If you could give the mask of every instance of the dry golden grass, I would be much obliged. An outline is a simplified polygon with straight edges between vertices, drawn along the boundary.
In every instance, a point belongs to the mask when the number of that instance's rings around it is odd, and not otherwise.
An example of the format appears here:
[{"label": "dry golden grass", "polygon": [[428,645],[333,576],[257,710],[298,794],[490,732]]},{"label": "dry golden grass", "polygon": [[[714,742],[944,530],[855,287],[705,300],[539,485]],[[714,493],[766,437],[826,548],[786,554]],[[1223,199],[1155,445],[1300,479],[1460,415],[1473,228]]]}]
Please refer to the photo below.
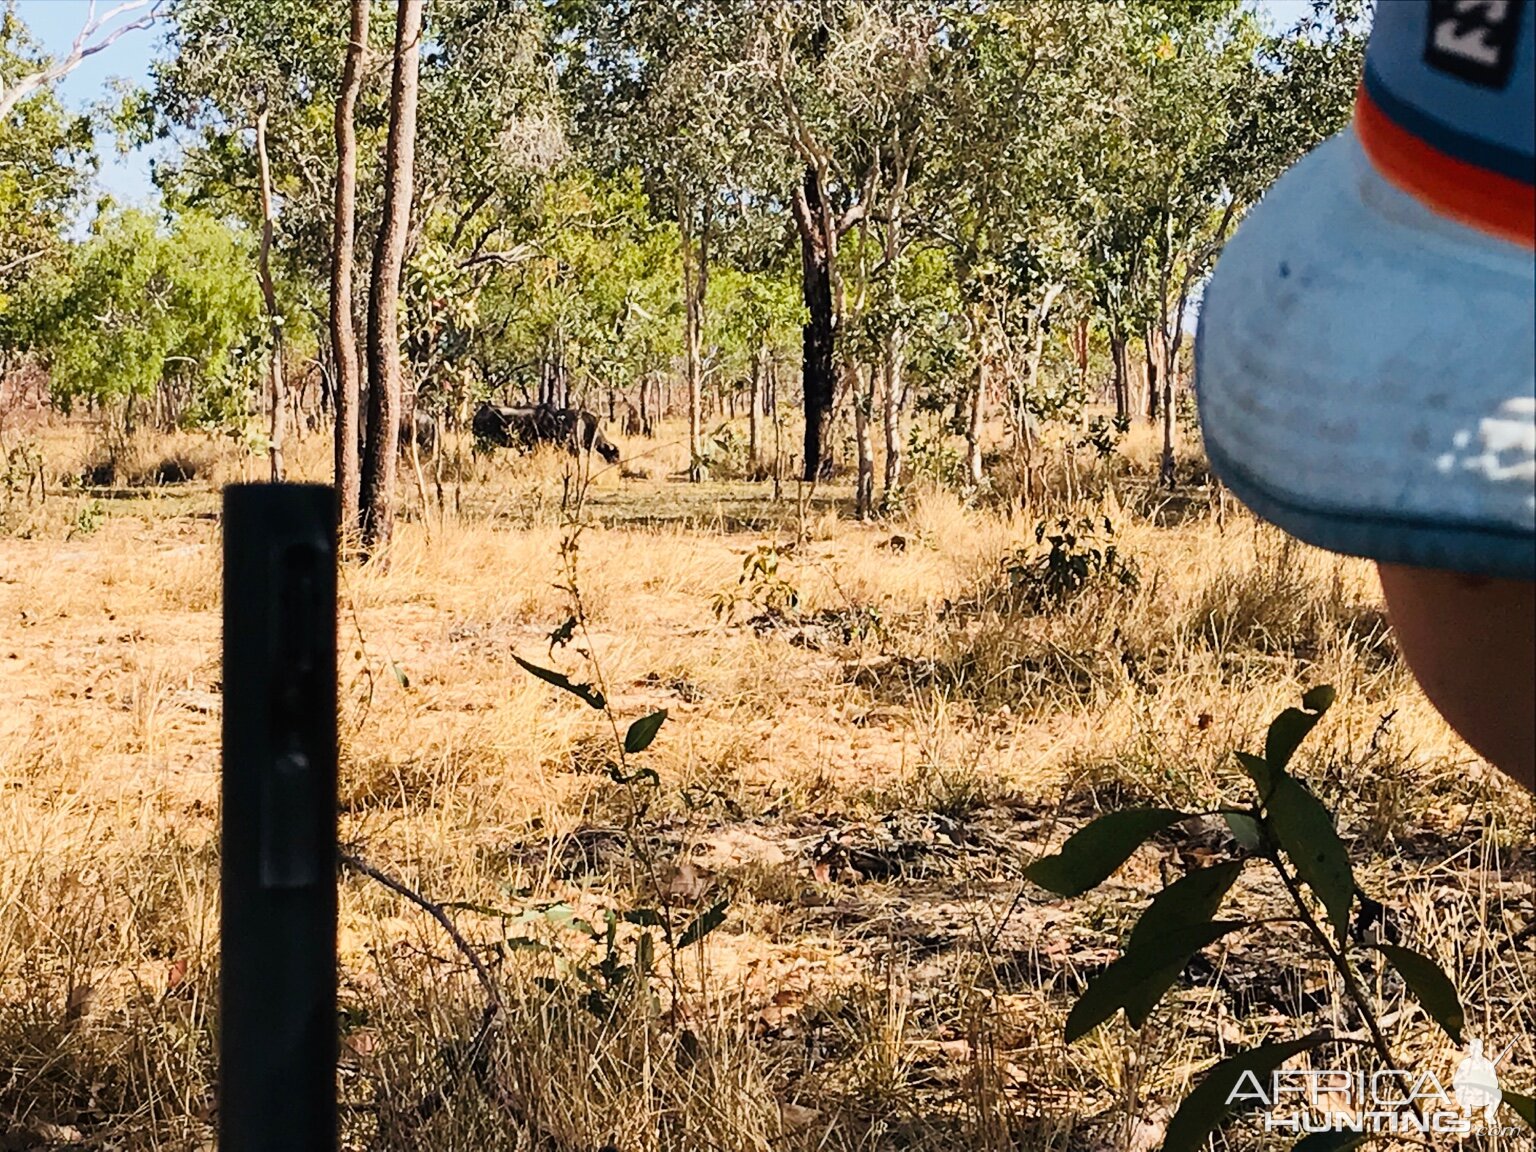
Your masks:
[{"label": "dry golden grass", "polygon": [[[586,496],[578,566],[588,633],[551,657],[547,635],[569,612],[559,555],[566,460],[448,460],[441,508],[432,464],[402,483],[406,511],[387,565],[344,572],[342,835],[356,851],[433,900],[470,902],[516,915],[558,903],[599,924],[605,911],[664,907],[679,924],[723,897],[732,901],[724,927],[672,959],[663,946],[651,995],[626,984],[595,1014],[573,972],[597,965],[603,949],[554,917],[454,913],[491,967],[505,1009],[468,1077],[447,1073],[480,1021],[484,992],[432,920],[368,879],[344,871],[340,928],[346,1148],[662,1152],[763,1149],[1113,1150],[1155,1147],[1157,1125],[1221,1047],[1311,1026],[1358,1027],[1329,975],[1292,940],[1246,939],[1138,1035],[1118,1021],[1066,1049],[1059,1028],[1073,997],[1188,845],[1160,842],[1096,896],[1063,904],[1021,880],[1021,867],[1097,809],[1137,799],[1205,808],[1241,792],[1231,750],[1255,746],[1269,718],[1315,683],[1335,684],[1341,697],[1297,764],[1339,814],[1365,890],[1386,902],[1403,941],[1435,954],[1459,980],[1479,1032],[1514,1048],[1500,1071],[1530,1088],[1536,1047],[1532,806],[1449,734],[1398,661],[1370,567],[1294,545],[1234,508],[1219,526],[1202,496],[1171,503],[1150,490],[1151,440],[1139,432],[1118,462],[1051,463],[1047,501],[1026,517],[920,488],[899,518],[853,523],[841,489],[772,502],[769,484],[677,481],[686,456],[675,435],[628,452],[630,479],[602,470]],[[142,447],[141,457],[198,460],[195,480],[157,487],[66,485],[93,457],[89,432],[60,424],[32,430],[50,468],[48,499],[12,493],[0,552],[0,1022],[0,1147],[209,1148],[217,939],[218,483],[262,472],[228,448],[190,441]],[[1002,565],[1046,515],[1110,514],[1139,587],[1089,590],[1059,611],[1031,615],[1009,607]],[[591,651],[620,723],[664,707],[670,718],[644,759],[660,784],[615,784],[608,721],[522,672],[512,654],[591,675],[575,648]],[[1388,978],[1376,978],[1393,1046],[1448,1075],[1451,1049]],[[718,619],[753,548],[774,544],[798,608],[769,614],[741,601]],[[329,446],[312,436],[289,454],[297,474],[324,477]],[[1258,909],[1274,895],[1254,876],[1238,904]],[[447,1082],[447,1105],[424,1121],[413,1110]],[[1281,1147],[1240,1128],[1230,1148]],[[548,951],[500,947],[509,936],[537,938]],[[617,941],[630,958],[641,929],[624,925]]]}]

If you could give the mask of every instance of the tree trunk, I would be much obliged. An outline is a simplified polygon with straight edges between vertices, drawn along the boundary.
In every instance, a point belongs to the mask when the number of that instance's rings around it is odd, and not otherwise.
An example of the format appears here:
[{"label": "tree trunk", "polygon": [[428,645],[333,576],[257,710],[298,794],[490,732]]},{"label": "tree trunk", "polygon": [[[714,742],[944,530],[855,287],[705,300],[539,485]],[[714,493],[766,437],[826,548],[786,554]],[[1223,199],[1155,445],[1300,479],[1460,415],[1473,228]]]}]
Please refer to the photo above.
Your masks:
[{"label": "tree trunk", "polygon": [[361,500],[363,554],[376,555],[387,547],[393,530],[402,376],[398,326],[399,290],[414,188],[414,158],[423,0],[398,0],[388,136],[386,145],[383,220],[375,248],[370,289],[367,340],[369,387],[369,435],[364,455]]},{"label": "tree trunk", "polygon": [[270,264],[270,257],[275,223],[271,176],[266,143],[267,111],[264,107],[256,118],[256,145],[258,164],[259,191],[262,220],[258,262],[260,285],[269,327],[270,348],[268,362],[270,417],[269,461],[271,482],[282,482],[284,475],[283,453],[286,419],[286,402],[282,355],[282,319],[278,310]]},{"label": "tree trunk", "polygon": [[1127,339],[1123,331],[1117,325],[1110,327],[1109,340],[1113,372],[1114,399],[1117,419],[1123,421],[1130,418]]},{"label": "tree trunk", "polygon": [[1085,390],[1088,377],[1090,354],[1090,319],[1085,316],[1077,320],[1073,335],[1073,346],[1078,378],[1078,387]]},{"label": "tree trunk", "polygon": [[361,399],[360,365],[353,316],[353,272],[355,240],[357,144],[355,126],[355,109],[365,63],[370,7],[370,0],[352,0],[350,37],[334,123],[337,159],[333,230],[330,305],[330,330],[334,368],[334,482],[337,493],[337,524],[343,538],[350,538],[356,529],[359,515],[359,407]]},{"label": "tree trunk", "polygon": [[[902,478],[902,457],[903,441],[901,419],[905,399],[902,372],[906,335],[900,323],[893,320],[882,341],[880,366],[882,409],[882,435],[884,451],[883,503],[889,509],[897,503]],[[904,148],[899,127],[892,131],[889,152],[893,167],[893,178],[886,211],[882,258],[896,290],[892,309],[893,317],[901,314],[899,264],[903,246],[902,232],[904,203],[915,141],[909,141]],[[874,384],[872,378],[870,389],[873,394]]]},{"label": "tree trunk", "polygon": [[822,225],[823,190],[815,167],[807,166],[802,185],[795,194],[794,212],[802,243],[802,295],[808,317],[803,327],[802,358],[803,399],[805,418],[803,477],[808,483],[831,477],[832,467],[830,447],[836,383],[834,345],[836,321],[833,296],[830,242]]},{"label": "tree trunk", "polygon": [[753,352],[749,388],[748,419],[748,462],[749,474],[756,476],[761,466],[761,426],[763,373],[767,350],[761,346]]},{"label": "tree trunk", "polygon": [[981,439],[984,427],[986,395],[989,384],[989,351],[986,333],[986,319],[983,309],[978,306],[973,308],[971,321],[973,345],[975,353],[975,382],[969,401],[969,411],[966,423],[966,471],[971,487],[979,487],[984,479]]},{"label": "tree trunk", "polygon": [[899,333],[894,327],[884,341],[881,366],[882,388],[882,418],[884,449],[883,500],[889,508],[897,499],[902,481],[904,440],[902,435],[901,416],[904,405],[902,365],[903,355]]},{"label": "tree trunk", "polygon": [[[782,499],[782,488],[785,471],[785,460],[783,448],[783,422],[779,412],[771,407],[774,435],[774,458],[772,471],[773,499],[776,503]],[[776,382],[777,370],[776,363],[771,361],[769,365],[769,395],[772,396],[776,390]]]},{"label": "tree trunk", "polygon": [[1039,377],[1039,371],[1044,352],[1047,329],[1053,307],[1060,294],[1065,288],[1065,284],[1057,283],[1047,288],[1036,311],[1032,327],[1029,347],[1027,355],[1025,387],[1030,389]]},{"label": "tree trunk", "polygon": [[872,430],[874,370],[851,364],[848,371],[853,411],[857,466],[856,497],[856,514],[859,520],[867,520],[873,513],[874,476],[875,468]]},{"label": "tree trunk", "polygon": [[[1162,485],[1170,489],[1176,486],[1177,415],[1177,394],[1181,382],[1178,361],[1178,352],[1182,342],[1182,322],[1175,319],[1170,337],[1169,327],[1159,326],[1157,356],[1161,381],[1161,414],[1163,441],[1159,478]],[[1185,301],[1181,296],[1177,306],[1181,317]]]},{"label": "tree trunk", "polygon": [[1160,464],[1160,484],[1171,489],[1175,487],[1176,477],[1175,457],[1176,443],[1176,418],[1174,384],[1175,373],[1171,364],[1165,364],[1162,376],[1162,420],[1163,446]]},{"label": "tree trunk", "polygon": [[689,480],[698,483],[703,477],[702,432],[702,348],[705,296],[708,274],[708,218],[694,243],[692,207],[685,191],[678,190],[677,209],[681,248],[685,312],[685,374],[688,393],[689,443]]},{"label": "tree trunk", "polygon": [[1152,324],[1147,327],[1145,338],[1146,410],[1148,422],[1156,422],[1158,414],[1160,397],[1159,370],[1159,338],[1158,325]]},{"label": "tree trunk", "polygon": [[1033,504],[1035,483],[1035,426],[1031,415],[1030,404],[1035,384],[1039,380],[1040,365],[1043,358],[1047,328],[1053,306],[1066,285],[1058,283],[1047,287],[1032,318],[1021,378],[1017,388],[1015,413],[1014,440],[1024,476],[1022,499],[1026,509]]}]

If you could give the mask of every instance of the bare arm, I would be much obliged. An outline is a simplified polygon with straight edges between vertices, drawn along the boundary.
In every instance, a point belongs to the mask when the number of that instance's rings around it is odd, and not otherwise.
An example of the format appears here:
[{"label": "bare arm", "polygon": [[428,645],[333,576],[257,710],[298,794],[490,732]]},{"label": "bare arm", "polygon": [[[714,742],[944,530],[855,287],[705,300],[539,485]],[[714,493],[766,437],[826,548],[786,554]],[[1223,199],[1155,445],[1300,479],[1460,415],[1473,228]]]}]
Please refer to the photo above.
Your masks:
[{"label": "bare arm", "polygon": [[1475,577],[1457,573],[1379,564],[1380,575],[1393,625],[1405,658],[1430,701],[1471,747],[1528,789],[1536,791],[1536,583]]}]

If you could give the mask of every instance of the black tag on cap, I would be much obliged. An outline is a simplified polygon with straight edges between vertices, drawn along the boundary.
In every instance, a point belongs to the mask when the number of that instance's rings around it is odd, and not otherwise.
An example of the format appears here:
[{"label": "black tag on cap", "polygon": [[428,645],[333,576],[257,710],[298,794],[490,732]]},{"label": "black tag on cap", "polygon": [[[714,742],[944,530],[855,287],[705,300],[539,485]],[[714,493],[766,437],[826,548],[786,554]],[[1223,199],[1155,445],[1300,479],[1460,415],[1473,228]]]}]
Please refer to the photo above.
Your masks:
[{"label": "black tag on cap", "polygon": [[1431,0],[1425,59],[1430,66],[1484,87],[1502,89],[1507,85],[1513,68],[1518,45],[1518,32],[1527,0]]}]

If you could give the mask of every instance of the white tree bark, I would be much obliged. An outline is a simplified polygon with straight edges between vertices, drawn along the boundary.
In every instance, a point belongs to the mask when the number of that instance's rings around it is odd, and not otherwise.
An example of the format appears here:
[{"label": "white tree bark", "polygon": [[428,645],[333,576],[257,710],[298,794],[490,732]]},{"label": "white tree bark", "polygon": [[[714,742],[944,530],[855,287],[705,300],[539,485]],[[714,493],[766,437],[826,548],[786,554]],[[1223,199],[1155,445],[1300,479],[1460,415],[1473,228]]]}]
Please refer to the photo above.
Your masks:
[{"label": "white tree bark", "polygon": [[[158,16],[161,0],[125,0],[98,17],[96,10],[96,0],[91,0],[86,18],[69,51],[64,57],[39,70],[19,77],[7,84],[0,83],[0,119],[5,119],[22,100],[48,87],[73,71],[86,59],[108,48],[125,34],[150,27]],[[112,28],[115,21],[136,11],[142,15]]]}]

